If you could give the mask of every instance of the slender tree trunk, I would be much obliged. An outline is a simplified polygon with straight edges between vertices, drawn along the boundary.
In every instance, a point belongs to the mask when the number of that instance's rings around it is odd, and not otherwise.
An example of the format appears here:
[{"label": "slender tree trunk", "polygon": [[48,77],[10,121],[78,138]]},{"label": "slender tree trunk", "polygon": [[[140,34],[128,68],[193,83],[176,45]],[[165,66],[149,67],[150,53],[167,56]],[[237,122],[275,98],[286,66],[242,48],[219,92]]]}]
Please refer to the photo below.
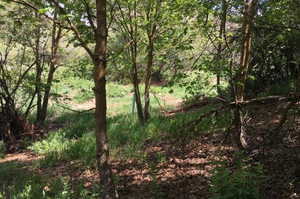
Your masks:
[{"label": "slender tree trunk", "polygon": [[144,125],[145,121],[143,113],[143,109],[142,105],[140,92],[139,85],[138,73],[137,68],[136,58],[133,54],[132,60],[132,80],[134,88],[134,97],[137,108],[137,112],[138,118],[141,124]]},{"label": "slender tree trunk", "polygon": [[244,101],[244,96],[245,84],[249,68],[251,52],[252,34],[255,13],[258,0],[245,0],[244,2],[245,6],[244,11],[243,34],[240,62],[240,66],[236,81],[235,97],[236,107],[234,113],[235,129],[235,133],[233,136],[233,140],[237,148],[244,148],[248,146],[245,139],[245,132],[243,107],[239,104]]},{"label": "slender tree trunk", "polygon": [[150,88],[152,71],[153,63],[153,57],[154,47],[152,35],[149,38],[148,51],[147,60],[147,64],[145,80],[145,84],[144,99],[144,116],[146,122],[150,117],[150,114],[149,110],[150,106]]},{"label": "slender tree trunk", "polygon": [[[150,105],[150,95],[151,77],[153,68],[154,50],[154,43],[156,38],[156,34],[158,26],[157,25],[158,21],[158,17],[160,13],[161,4],[161,0],[155,0],[155,4],[151,6],[152,3],[149,0],[150,4],[149,9],[146,14],[147,21],[149,21],[149,24],[147,30],[148,43],[147,62],[145,78],[145,83],[144,81],[145,86],[144,97],[144,116],[146,122],[150,117],[150,109],[149,111]],[[151,7],[153,6],[153,10],[151,11]],[[153,17],[151,14],[153,11]]]},{"label": "slender tree trunk", "polygon": [[102,199],[112,199],[117,198],[117,193],[114,184],[112,175],[112,171],[110,163],[109,154],[109,150],[107,134],[107,120],[106,116],[107,112],[106,91],[106,68],[107,60],[106,62],[107,50],[107,33],[108,35],[106,16],[106,0],[96,0],[96,15],[97,25],[95,37],[96,42],[94,56],[94,79],[95,87],[96,109],[95,113],[96,125],[96,148],[97,165],[99,170],[100,178],[100,183],[102,190]]},{"label": "slender tree trunk", "polygon": [[134,5],[134,7],[133,11],[134,21],[131,22],[134,22],[130,24],[130,31],[131,39],[133,40],[130,51],[131,49],[132,67],[132,78],[134,89],[134,98],[136,103],[137,109],[137,113],[140,124],[144,125],[145,123],[145,118],[143,113],[143,109],[140,92],[139,86],[139,82],[137,64],[137,59],[138,51],[137,53],[138,41],[138,34],[137,15],[137,3],[135,0]]},{"label": "slender tree trunk", "polygon": [[52,83],[54,76],[55,70],[55,64],[54,66],[51,62],[50,67],[50,69],[48,74],[47,81],[43,98],[43,102],[41,108],[39,119],[39,125],[44,125],[47,115],[49,101],[51,88],[52,87]]},{"label": "slender tree trunk", "polygon": [[40,54],[40,30],[38,27],[37,34],[37,38],[36,38],[34,50],[35,50],[36,68],[35,88],[35,92],[37,97],[37,108],[36,119],[36,123],[39,124],[40,122],[41,115],[42,101],[42,91],[41,87],[42,83],[42,62]]},{"label": "slender tree trunk", "polygon": [[[54,74],[57,68],[57,62],[58,50],[60,41],[62,34],[62,30],[60,26],[58,26],[58,28],[56,23],[53,23],[52,31],[51,49],[51,58],[49,66],[50,68],[48,74],[47,81],[44,93],[42,106],[41,108],[41,112],[39,120],[40,124],[43,125],[45,121],[47,116],[48,106],[50,95]],[[55,13],[54,19],[58,18],[57,17],[57,14]]]},{"label": "slender tree trunk", "polygon": [[[225,39],[226,19],[227,21],[227,4],[226,0],[222,0],[222,6],[221,21],[219,31],[219,40],[217,52],[217,59],[219,63],[221,63],[220,62],[222,58],[221,53],[222,53],[223,43],[223,39]],[[217,91],[219,95],[221,94],[220,87],[221,78],[220,76],[221,64],[219,64],[218,65],[219,67],[217,69]]]}]

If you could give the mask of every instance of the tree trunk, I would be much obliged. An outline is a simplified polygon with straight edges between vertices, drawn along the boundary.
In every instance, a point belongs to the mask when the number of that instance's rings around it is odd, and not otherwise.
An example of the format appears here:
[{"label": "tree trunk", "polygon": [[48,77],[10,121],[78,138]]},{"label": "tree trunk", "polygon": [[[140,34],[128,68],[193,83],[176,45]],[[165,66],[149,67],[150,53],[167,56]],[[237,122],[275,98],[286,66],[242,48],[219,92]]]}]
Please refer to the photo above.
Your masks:
[{"label": "tree trunk", "polygon": [[137,112],[138,118],[141,124],[144,125],[145,121],[145,119],[143,113],[143,109],[142,105],[140,92],[139,87],[139,81],[138,76],[137,65],[136,60],[133,60],[132,63],[132,80],[134,88],[134,97],[137,108]]},{"label": "tree trunk", "polygon": [[[62,29],[59,25],[58,28],[56,23],[53,23],[52,33],[51,50],[51,58],[49,66],[50,68],[48,74],[47,81],[44,93],[43,100],[40,117],[39,119],[40,125],[43,125],[46,119],[47,115],[48,106],[50,95],[54,74],[57,68],[58,50],[60,41],[62,34]],[[57,19],[57,13],[55,13],[54,19]]]},{"label": "tree trunk", "polygon": [[102,194],[101,199],[112,199],[117,198],[117,193],[114,184],[112,175],[112,171],[110,163],[109,154],[109,150],[107,134],[107,121],[106,116],[107,112],[106,91],[106,81],[105,77],[106,73],[107,39],[108,29],[107,31],[106,12],[106,0],[96,0],[96,15],[97,25],[95,37],[96,42],[94,56],[94,77],[95,89],[96,107],[95,113],[96,125],[96,151],[97,165],[99,170],[101,190]]},{"label": "tree trunk", "polygon": [[146,122],[150,117],[150,113],[149,111],[150,105],[150,88],[152,71],[153,63],[153,54],[154,48],[153,39],[151,35],[149,38],[149,42],[147,60],[147,64],[145,80],[145,84],[144,99],[144,118]]},{"label": "tree trunk", "polygon": [[221,66],[220,62],[222,58],[221,54],[222,52],[223,44],[223,40],[224,38],[225,40],[226,19],[227,21],[227,4],[226,0],[222,0],[222,6],[221,21],[219,29],[219,40],[217,52],[217,61],[219,62],[217,70],[217,92],[219,96],[221,94],[220,85],[221,79],[220,75],[220,71],[222,66]]},{"label": "tree trunk", "polygon": [[41,115],[42,101],[42,91],[41,87],[42,83],[42,77],[41,79],[42,73],[42,63],[40,53],[40,30],[38,27],[37,34],[37,38],[36,38],[34,50],[35,50],[36,68],[35,88],[35,92],[37,96],[37,108],[36,119],[36,123],[39,124],[40,122]]},{"label": "tree trunk", "polygon": [[244,2],[245,6],[244,11],[243,33],[242,47],[241,49],[240,66],[239,71],[236,79],[235,100],[236,104],[236,108],[234,112],[235,129],[235,133],[233,139],[234,142],[237,148],[245,148],[247,144],[245,138],[244,116],[242,106],[240,103],[243,102],[244,98],[245,83],[246,81],[249,68],[251,52],[252,35],[254,20],[255,13],[258,0],[245,0]]},{"label": "tree trunk", "polygon": [[135,0],[134,5],[134,7],[133,12],[134,20],[132,24],[130,24],[130,32],[131,38],[133,41],[130,49],[131,53],[132,63],[132,78],[134,89],[134,98],[136,103],[137,109],[137,113],[140,124],[144,125],[145,124],[145,120],[143,112],[143,108],[141,98],[139,86],[138,72],[137,65],[137,56],[138,38],[138,34],[137,15],[137,3]]},{"label": "tree trunk", "polygon": [[[155,0],[155,5],[150,6],[149,5],[149,9],[146,13],[146,18],[149,23],[147,30],[148,43],[147,62],[145,78],[144,104],[144,117],[146,122],[150,117],[150,110],[149,112],[150,104],[150,90],[152,71],[153,66],[154,50],[154,44],[156,37],[157,27],[158,29],[157,23],[158,23],[157,19],[159,15],[161,6],[161,0],[157,0],[156,2]],[[153,10],[151,11],[151,7],[153,6]],[[153,17],[151,14],[153,11]]]},{"label": "tree trunk", "polygon": [[55,64],[54,66],[51,62],[50,67],[50,68],[47,79],[47,82],[44,93],[43,100],[39,117],[39,125],[44,125],[47,115],[49,101],[51,88],[52,87],[52,83],[54,76],[55,70]]}]

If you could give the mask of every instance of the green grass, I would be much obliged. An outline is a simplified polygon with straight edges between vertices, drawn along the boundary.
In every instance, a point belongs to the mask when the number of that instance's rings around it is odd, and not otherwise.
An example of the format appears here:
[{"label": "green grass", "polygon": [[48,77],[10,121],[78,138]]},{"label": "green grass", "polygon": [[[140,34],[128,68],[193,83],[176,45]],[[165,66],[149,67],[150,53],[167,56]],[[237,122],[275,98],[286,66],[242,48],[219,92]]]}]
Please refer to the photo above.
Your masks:
[{"label": "green grass", "polygon": [[[155,142],[164,139],[173,139],[187,137],[191,138],[196,134],[200,132],[226,127],[228,123],[229,118],[222,115],[209,117],[202,120],[201,123],[194,125],[194,128],[188,128],[185,126],[189,121],[193,121],[201,115],[212,109],[214,107],[208,107],[199,111],[188,114],[179,114],[172,118],[167,118],[163,116],[157,111],[153,112],[150,120],[146,125],[141,126],[136,117],[136,113],[126,114],[121,114],[113,116],[108,119],[108,134],[110,147],[115,158],[119,159],[124,158],[139,158],[143,157],[143,147],[145,142],[150,140]],[[89,113],[80,114],[76,113],[67,113],[56,120],[65,124],[65,127],[56,132],[50,134],[46,139],[33,144],[30,149],[37,153],[45,156],[40,165],[46,167],[52,166],[59,161],[80,160],[84,162],[88,166],[95,164],[95,144],[94,127],[95,123],[93,114]]]},{"label": "green grass", "polygon": [[[52,86],[53,92],[59,95],[63,95],[68,97],[75,96],[75,98],[70,99],[76,102],[84,102],[85,99],[92,98],[94,95],[93,88],[95,83],[91,80],[81,79],[72,77],[74,78],[67,78],[58,82],[54,83],[53,88]],[[127,85],[123,85],[116,83],[112,82],[108,82],[106,86],[107,92],[107,97],[110,98],[123,97],[133,92],[133,88],[131,84]],[[186,95],[184,89],[178,86],[167,87],[155,86],[151,86],[150,92],[158,94],[173,94],[177,96],[175,97],[182,98]],[[144,84],[140,84],[140,90],[142,94],[144,91]]]},{"label": "green grass", "polygon": [[77,103],[82,103],[91,99],[94,97],[93,87],[94,87],[93,81],[90,81],[85,79],[81,79],[73,77],[74,78],[65,78],[65,79],[55,83],[54,84],[52,88],[54,93],[56,94],[56,96],[67,98]]}]

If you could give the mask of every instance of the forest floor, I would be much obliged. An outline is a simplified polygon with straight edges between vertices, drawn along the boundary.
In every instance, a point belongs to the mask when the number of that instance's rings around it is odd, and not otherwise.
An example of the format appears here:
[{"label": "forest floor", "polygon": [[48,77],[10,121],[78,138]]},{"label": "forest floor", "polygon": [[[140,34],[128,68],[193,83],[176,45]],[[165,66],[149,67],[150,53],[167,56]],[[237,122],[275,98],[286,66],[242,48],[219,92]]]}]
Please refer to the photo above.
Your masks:
[{"label": "forest floor", "polygon": [[[234,170],[234,150],[230,143],[230,138],[224,130],[213,130],[215,131],[195,132],[190,136],[166,136],[162,134],[160,140],[153,140],[149,139],[144,142],[142,148],[143,158],[113,158],[112,162],[113,170],[118,191],[121,199],[158,199],[162,198],[179,199],[189,199],[210,198],[211,179],[212,171],[220,161],[226,161],[230,169]],[[266,199],[295,199],[300,198],[300,119],[296,112],[289,114],[287,122],[280,131],[279,137],[283,141],[275,145],[269,142],[269,138],[274,135],[270,128],[277,124],[282,113],[282,104],[277,103],[269,105],[257,105],[248,110],[247,130],[251,148],[246,152],[249,164],[255,164],[259,162],[263,168],[265,180],[261,186],[261,191]],[[61,177],[69,182],[72,190],[81,187],[93,198],[92,194],[97,187],[98,175],[94,166],[86,167],[82,161],[74,160],[59,161],[50,166],[44,167],[37,166],[37,162],[44,157],[27,150],[18,153],[6,155],[0,162],[0,185],[4,186],[6,182],[17,183],[21,176],[39,176],[47,182],[42,186],[44,192],[51,192],[51,188],[47,183]],[[80,109],[88,109],[93,107],[93,100],[88,101],[76,107]],[[181,101],[171,96],[166,96],[166,101],[170,101],[171,105],[179,106]],[[300,105],[295,105],[299,111]]]}]

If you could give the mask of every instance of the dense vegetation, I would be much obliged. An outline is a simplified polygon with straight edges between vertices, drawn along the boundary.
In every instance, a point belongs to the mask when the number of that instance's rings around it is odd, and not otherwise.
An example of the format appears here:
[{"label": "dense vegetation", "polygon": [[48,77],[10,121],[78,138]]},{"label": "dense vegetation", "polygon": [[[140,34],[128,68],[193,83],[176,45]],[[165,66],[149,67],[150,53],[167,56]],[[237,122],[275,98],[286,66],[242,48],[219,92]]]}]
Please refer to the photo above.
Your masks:
[{"label": "dense vegetation", "polygon": [[0,198],[113,198],[202,198],[221,199],[300,198],[300,40],[300,3],[296,0],[218,0],[212,1],[198,0],[18,0],[0,0]]}]

